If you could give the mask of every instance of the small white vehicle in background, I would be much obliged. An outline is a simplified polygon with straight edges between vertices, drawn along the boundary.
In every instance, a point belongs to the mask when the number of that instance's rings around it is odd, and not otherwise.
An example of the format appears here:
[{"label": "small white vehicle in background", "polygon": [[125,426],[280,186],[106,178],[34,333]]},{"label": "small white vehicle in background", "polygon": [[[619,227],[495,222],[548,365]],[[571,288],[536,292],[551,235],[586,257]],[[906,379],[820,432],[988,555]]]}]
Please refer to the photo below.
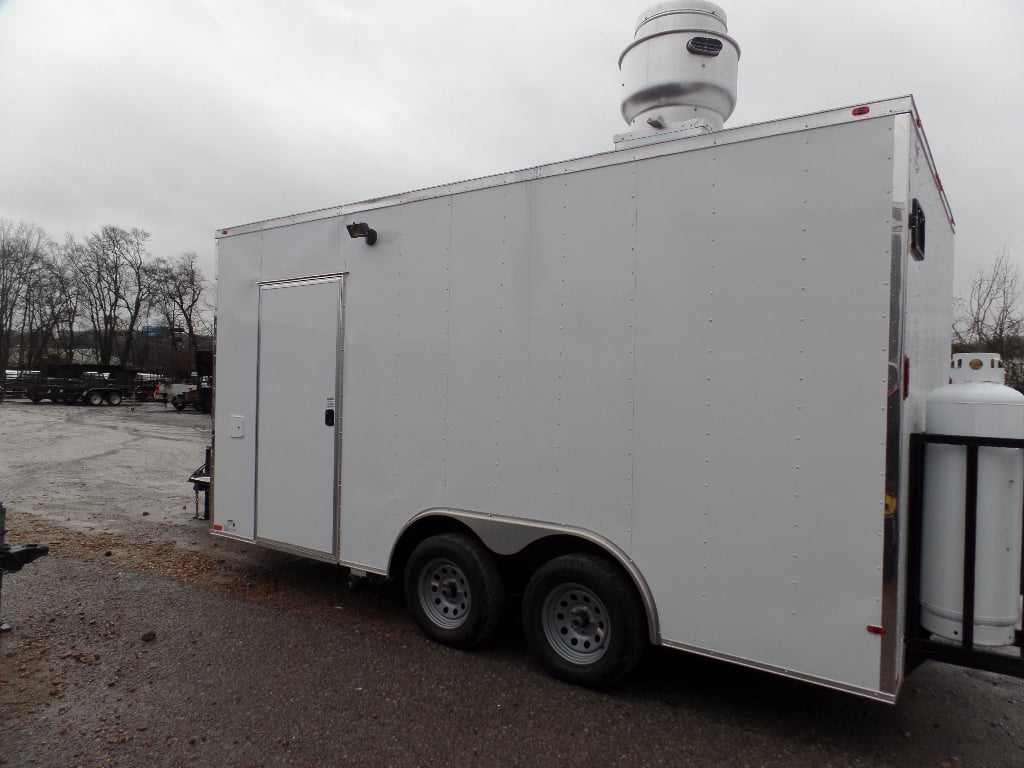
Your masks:
[{"label": "small white vehicle in background", "polygon": [[177,410],[183,410],[185,406],[184,395],[189,392],[195,390],[197,385],[193,383],[186,383],[174,382],[167,380],[161,380],[156,386],[153,393],[153,398],[155,401],[173,404]]}]

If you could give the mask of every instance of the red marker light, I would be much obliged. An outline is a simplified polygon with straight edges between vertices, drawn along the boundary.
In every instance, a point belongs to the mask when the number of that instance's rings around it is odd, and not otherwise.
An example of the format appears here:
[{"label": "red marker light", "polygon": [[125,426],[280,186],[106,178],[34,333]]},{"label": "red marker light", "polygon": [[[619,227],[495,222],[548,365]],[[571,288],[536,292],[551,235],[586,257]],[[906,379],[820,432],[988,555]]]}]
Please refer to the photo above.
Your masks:
[{"label": "red marker light", "polygon": [[870,107],[866,106],[862,106],[853,109],[851,113],[855,116],[861,116],[870,113]]},{"label": "red marker light", "polygon": [[879,625],[868,625],[866,628],[868,632],[874,634],[881,635],[885,634],[885,628]]}]

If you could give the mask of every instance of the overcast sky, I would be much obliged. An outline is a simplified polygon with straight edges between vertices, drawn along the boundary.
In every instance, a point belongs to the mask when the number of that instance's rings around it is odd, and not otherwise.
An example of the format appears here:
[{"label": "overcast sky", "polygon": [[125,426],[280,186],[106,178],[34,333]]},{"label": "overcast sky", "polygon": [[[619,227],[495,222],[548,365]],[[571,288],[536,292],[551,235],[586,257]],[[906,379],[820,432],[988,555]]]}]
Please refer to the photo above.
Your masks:
[{"label": "overcast sky", "polygon": [[[196,251],[207,274],[214,274],[214,229],[610,150],[613,135],[627,129],[620,115],[617,60],[649,0],[289,0],[0,0],[0,218],[37,223],[57,240],[69,232],[80,238],[106,224],[147,229],[155,256]],[[1005,247],[1024,264],[1024,43],[1024,3],[1020,0],[842,0],[722,0],[732,36],[740,43],[739,100],[730,127],[909,94],[914,95],[957,222],[957,291],[964,292],[975,273]]]}]

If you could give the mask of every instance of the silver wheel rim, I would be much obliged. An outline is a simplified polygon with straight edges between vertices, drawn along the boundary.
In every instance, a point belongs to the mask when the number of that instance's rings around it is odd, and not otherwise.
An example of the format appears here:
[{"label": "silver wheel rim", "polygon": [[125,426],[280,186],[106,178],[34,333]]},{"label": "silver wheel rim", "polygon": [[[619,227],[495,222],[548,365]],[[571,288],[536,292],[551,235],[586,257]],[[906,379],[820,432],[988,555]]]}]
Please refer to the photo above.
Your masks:
[{"label": "silver wheel rim", "polygon": [[472,607],[471,594],[466,576],[459,566],[450,560],[439,558],[430,561],[421,571],[419,582],[419,599],[424,612],[432,623],[446,629],[456,629],[464,624]]},{"label": "silver wheel rim", "polygon": [[563,584],[549,592],[542,606],[542,626],[549,645],[563,659],[576,664],[591,664],[602,658],[607,650],[611,627],[607,610],[600,598],[591,590],[578,584]]}]

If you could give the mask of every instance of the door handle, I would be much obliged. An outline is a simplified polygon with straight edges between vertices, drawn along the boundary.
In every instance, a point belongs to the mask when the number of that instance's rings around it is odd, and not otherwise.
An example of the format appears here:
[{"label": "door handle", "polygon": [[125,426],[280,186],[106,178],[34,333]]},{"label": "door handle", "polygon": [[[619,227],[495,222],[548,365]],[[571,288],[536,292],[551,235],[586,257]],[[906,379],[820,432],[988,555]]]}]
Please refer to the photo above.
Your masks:
[{"label": "door handle", "polygon": [[335,424],[335,410],[332,408],[327,408],[324,413],[324,420],[325,426],[329,427],[333,427]]}]

